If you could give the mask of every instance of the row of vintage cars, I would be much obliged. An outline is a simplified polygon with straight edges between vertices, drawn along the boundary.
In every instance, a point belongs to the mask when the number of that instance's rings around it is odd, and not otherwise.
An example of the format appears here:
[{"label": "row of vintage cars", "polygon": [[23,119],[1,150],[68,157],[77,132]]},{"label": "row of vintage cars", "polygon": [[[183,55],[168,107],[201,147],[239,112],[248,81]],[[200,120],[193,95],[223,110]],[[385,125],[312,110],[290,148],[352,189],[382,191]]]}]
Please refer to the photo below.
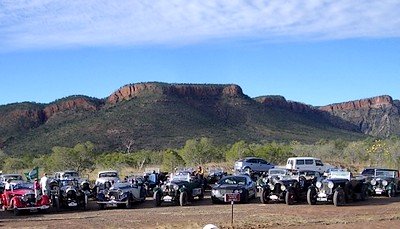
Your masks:
[{"label": "row of vintage cars", "polygon": [[0,185],[0,206],[5,211],[12,210],[16,216],[25,211],[35,212],[40,211],[46,211],[50,208],[60,209],[69,208],[86,209],[89,199],[93,199],[101,210],[107,207],[131,207],[136,203],[143,203],[147,197],[152,196],[155,207],[168,203],[184,206],[196,199],[203,199],[207,190],[211,190],[210,194],[212,203],[222,203],[226,201],[226,196],[234,193],[237,197],[234,201],[245,203],[252,199],[259,197],[261,203],[267,204],[273,202],[283,202],[289,205],[297,203],[306,203],[313,205],[319,202],[332,203],[336,206],[344,205],[350,201],[364,200],[373,195],[385,195],[389,197],[393,197],[400,192],[399,170],[380,168],[366,168],[361,174],[355,175],[344,169],[331,168],[323,173],[313,170],[293,170],[275,167],[263,172],[245,171],[248,172],[230,175],[220,169],[210,170],[205,178],[194,175],[192,170],[188,169],[177,170],[170,176],[157,170],[149,171],[141,176],[132,176],[120,179],[117,171],[112,170],[99,172],[96,182],[91,186],[87,178],[83,178],[75,171],[58,172],[49,181],[49,192],[39,195],[35,194],[32,183],[22,181],[22,176],[15,174],[4,174],[0,176],[0,183],[3,183],[7,179],[13,178],[11,189],[6,190]]}]

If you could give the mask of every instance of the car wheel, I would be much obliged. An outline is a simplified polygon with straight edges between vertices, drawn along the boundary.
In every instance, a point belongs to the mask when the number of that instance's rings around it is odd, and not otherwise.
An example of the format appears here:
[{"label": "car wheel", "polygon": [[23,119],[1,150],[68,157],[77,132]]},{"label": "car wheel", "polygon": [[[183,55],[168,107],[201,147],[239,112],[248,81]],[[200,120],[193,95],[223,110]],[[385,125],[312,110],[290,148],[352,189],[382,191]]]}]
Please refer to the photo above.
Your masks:
[{"label": "car wheel", "polygon": [[61,211],[60,210],[60,201],[58,196],[55,196],[54,199],[53,207],[55,207],[57,212]]},{"label": "car wheel", "polygon": [[343,190],[343,189],[340,188],[340,189],[335,190],[333,198],[333,202],[335,206],[343,206],[345,203],[345,194]]},{"label": "car wheel", "polygon": [[202,189],[201,192],[202,193],[198,196],[199,200],[203,200],[204,198],[204,189]]},{"label": "car wheel", "polygon": [[363,201],[367,199],[368,197],[368,189],[366,185],[363,185],[361,191],[361,200]]},{"label": "car wheel", "polygon": [[14,210],[14,215],[17,216],[19,216],[21,214],[21,210],[20,210],[16,208],[14,208],[13,212]]},{"label": "car wheel", "polygon": [[307,201],[309,205],[315,205],[317,201],[317,192],[315,188],[313,187],[312,187],[308,189],[307,194]]},{"label": "car wheel", "polygon": [[288,205],[293,205],[294,203],[295,195],[293,190],[290,189],[286,191],[285,196],[285,203]]},{"label": "car wheel", "polygon": [[390,197],[395,197],[396,192],[395,191],[395,187],[393,187],[389,190],[388,195]]},{"label": "car wheel", "polygon": [[182,191],[180,194],[180,196],[179,200],[180,206],[186,206],[188,201],[188,197],[186,191]]},{"label": "car wheel", "polygon": [[217,198],[213,197],[211,197],[212,203],[213,204],[218,204],[219,202]]},{"label": "car wheel", "polygon": [[105,208],[105,204],[99,204],[98,207],[99,205],[99,210],[104,210]]},{"label": "car wheel", "polygon": [[160,190],[159,190],[155,192],[153,196],[154,202],[156,207],[160,206],[162,201],[161,202],[162,195]]},{"label": "car wheel", "polygon": [[130,208],[129,209],[133,207],[132,198],[131,194],[128,195],[128,199],[127,203],[126,208]]},{"label": "car wheel", "polygon": [[261,192],[261,194],[260,199],[261,203],[266,204],[269,202],[269,198],[270,190],[266,188],[263,188]]}]

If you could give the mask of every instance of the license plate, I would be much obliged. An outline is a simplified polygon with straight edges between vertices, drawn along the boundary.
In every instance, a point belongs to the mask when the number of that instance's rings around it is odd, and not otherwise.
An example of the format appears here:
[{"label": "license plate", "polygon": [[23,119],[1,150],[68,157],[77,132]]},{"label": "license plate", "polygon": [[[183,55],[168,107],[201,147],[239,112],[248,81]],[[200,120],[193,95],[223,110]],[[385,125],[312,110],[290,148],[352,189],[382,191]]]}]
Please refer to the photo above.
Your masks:
[{"label": "license plate", "polygon": [[77,206],[77,203],[73,202],[71,203],[69,203],[68,206],[73,207]]},{"label": "license plate", "polygon": [[278,198],[279,197],[275,195],[271,195],[269,198],[272,200],[277,200]]},{"label": "license plate", "polygon": [[316,199],[319,201],[328,201],[328,198],[326,197],[321,197]]},{"label": "license plate", "polygon": [[162,199],[167,202],[168,202],[172,201],[172,197],[170,196],[166,196]]}]

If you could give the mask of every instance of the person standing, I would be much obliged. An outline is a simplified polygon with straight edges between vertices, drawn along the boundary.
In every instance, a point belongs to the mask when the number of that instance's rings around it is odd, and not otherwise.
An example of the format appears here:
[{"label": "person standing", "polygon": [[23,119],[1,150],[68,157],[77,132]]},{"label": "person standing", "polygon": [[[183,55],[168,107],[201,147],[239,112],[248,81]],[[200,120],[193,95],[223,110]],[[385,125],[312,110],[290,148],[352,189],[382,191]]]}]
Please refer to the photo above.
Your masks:
[{"label": "person standing", "polygon": [[42,191],[42,195],[48,195],[48,178],[46,173],[45,172],[40,180],[40,184]]},{"label": "person standing", "polygon": [[40,188],[41,190],[40,185],[40,184],[37,178],[35,178],[34,181],[34,187],[35,197],[37,198],[40,194]]}]

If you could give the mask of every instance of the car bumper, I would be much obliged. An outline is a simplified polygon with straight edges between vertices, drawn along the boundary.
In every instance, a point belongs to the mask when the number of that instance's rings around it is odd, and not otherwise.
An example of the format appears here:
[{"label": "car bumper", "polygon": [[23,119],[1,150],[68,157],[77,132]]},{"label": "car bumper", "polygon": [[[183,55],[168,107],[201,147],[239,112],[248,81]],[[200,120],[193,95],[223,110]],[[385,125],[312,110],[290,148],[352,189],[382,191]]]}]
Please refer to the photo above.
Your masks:
[{"label": "car bumper", "polygon": [[25,207],[16,207],[16,209],[21,210],[28,210],[32,211],[41,210],[45,210],[50,208],[50,205],[43,205],[41,206]]},{"label": "car bumper", "polygon": [[97,204],[103,204],[112,206],[116,205],[115,206],[118,204],[128,204],[128,201],[121,201],[111,200],[109,201],[97,201]]}]

